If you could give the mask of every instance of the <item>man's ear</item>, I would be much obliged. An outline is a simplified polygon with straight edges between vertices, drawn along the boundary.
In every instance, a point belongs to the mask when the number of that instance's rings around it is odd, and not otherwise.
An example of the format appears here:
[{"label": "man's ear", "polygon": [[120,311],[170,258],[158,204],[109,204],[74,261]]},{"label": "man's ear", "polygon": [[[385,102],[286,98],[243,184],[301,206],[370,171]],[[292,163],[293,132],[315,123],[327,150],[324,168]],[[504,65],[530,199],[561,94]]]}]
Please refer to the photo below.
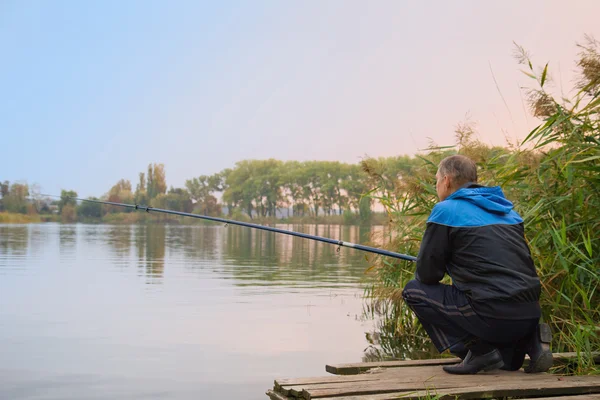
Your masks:
[{"label": "man's ear", "polygon": [[447,175],[445,175],[443,181],[445,187],[449,189],[452,187],[452,182],[451,178]]}]

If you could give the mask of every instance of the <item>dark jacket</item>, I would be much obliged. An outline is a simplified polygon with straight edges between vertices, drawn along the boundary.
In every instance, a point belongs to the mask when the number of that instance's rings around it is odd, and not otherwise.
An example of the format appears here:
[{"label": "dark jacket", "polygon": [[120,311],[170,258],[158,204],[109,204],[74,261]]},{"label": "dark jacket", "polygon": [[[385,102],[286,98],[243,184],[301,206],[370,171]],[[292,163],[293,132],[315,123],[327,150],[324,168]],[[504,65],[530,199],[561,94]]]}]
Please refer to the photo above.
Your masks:
[{"label": "dark jacket", "polygon": [[458,190],[446,199],[435,205],[428,219],[426,229],[418,256],[416,276],[422,283],[431,284],[438,283],[448,272],[454,285],[468,296],[475,311],[479,314],[490,317],[505,319],[521,319],[536,318],[540,316],[539,298],[541,286],[524,235],[523,219],[513,210],[513,204],[505,198],[500,187],[487,187],[471,184]]}]

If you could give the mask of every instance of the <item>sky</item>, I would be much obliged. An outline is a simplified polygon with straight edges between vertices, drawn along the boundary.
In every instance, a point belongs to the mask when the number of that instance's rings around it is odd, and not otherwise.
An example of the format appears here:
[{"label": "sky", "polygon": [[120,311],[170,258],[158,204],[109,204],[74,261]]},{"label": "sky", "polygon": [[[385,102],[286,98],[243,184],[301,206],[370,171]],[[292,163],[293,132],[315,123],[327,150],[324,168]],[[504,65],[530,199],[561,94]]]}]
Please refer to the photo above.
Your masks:
[{"label": "sky", "polygon": [[77,191],[80,196],[102,196],[120,179],[129,179],[134,185],[150,163],[164,163],[168,186],[182,187],[187,179],[224,170],[242,159],[329,160],[357,163],[363,158],[415,154],[433,142],[439,145],[453,145],[455,125],[468,120],[475,125],[481,140],[492,145],[523,139],[538,122],[525,109],[521,87],[533,84],[514,59],[514,41],[527,49],[538,67],[548,62],[555,93],[569,95],[576,75],[575,60],[585,33],[600,39],[600,1],[380,1],[370,2],[346,0],[308,1],[41,1],[1,0],[0,13],[0,179],[39,185],[43,193],[60,194],[61,189]]}]

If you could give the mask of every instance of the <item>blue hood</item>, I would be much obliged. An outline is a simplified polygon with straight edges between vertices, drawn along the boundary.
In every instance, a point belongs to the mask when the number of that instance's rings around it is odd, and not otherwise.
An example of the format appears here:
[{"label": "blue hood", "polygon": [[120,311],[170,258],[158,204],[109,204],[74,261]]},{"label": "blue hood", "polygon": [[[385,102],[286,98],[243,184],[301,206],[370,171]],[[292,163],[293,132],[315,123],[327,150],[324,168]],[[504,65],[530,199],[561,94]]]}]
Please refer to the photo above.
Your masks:
[{"label": "blue hood", "polygon": [[493,187],[474,186],[470,187],[464,187],[458,190],[448,197],[446,200],[459,199],[466,201],[490,213],[504,215],[510,213],[513,208],[513,203],[506,199],[500,187],[498,186]]}]

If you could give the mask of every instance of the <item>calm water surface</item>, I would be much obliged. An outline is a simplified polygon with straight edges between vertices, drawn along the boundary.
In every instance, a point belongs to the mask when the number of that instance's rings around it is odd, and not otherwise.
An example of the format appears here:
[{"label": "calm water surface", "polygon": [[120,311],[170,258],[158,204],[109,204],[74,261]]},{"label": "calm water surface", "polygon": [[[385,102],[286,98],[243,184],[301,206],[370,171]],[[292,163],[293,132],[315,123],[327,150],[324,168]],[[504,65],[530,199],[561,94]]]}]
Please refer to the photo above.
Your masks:
[{"label": "calm water surface", "polygon": [[[373,323],[362,318],[362,283],[367,265],[364,253],[349,249],[336,250],[335,246],[233,226],[132,226],[40,224],[36,225],[0,225],[0,399],[268,399],[263,392],[272,386],[274,378],[323,375],[326,363],[361,362],[368,344],[364,334],[373,330]],[[281,226],[280,227],[353,242],[366,242],[371,228],[328,226]]]}]

